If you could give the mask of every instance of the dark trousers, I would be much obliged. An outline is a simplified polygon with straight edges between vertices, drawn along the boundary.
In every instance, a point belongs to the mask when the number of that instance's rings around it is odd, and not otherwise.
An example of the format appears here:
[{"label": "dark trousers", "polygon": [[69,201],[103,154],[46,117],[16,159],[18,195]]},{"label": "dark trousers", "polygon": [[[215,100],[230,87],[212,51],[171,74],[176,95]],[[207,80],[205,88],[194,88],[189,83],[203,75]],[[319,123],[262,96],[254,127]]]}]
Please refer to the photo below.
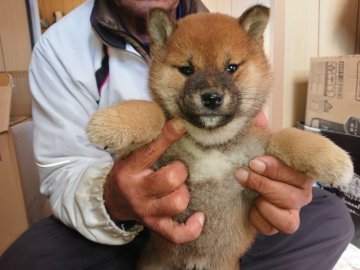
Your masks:
[{"label": "dark trousers", "polygon": [[[241,270],[267,270],[271,269],[282,270],[330,270],[334,265],[354,235],[354,227],[347,209],[341,199],[323,190],[315,188],[313,192],[313,201],[301,210],[301,225],[298,231],[292,235],[278,234],[269,237],[263,236],[258,236],[253,247],[241,260]],[[123,246],[110,246],[97,244],[86,239],[76,232],[68,228],[51,216],[34,225],[19,238],[0,258],[0,270],[32,269],[37,270],[80,270],[85,269],[108,270],[112,269],[121,270],[134,269],[140,248],[146,241],[148,232],[144,232],[132,242]]]}]

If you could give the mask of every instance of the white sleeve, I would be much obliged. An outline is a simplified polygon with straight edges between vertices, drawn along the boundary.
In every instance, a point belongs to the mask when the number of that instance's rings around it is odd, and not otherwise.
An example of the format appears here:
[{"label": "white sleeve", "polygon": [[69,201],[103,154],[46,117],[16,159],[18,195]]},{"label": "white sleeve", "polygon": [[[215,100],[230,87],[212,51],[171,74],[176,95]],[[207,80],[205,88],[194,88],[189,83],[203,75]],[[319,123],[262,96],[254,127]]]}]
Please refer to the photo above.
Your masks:
[{"label": "white sleeve", "polygon": [[[44,37],[35,47],[33,52],[29,77],[31,90],[33,97],[34,143],[34,150],[40,173],[42,194],[49,197],[54,215],[67,225],[75,229],[88,239],[100,243],[115,245],[125,244],[132,240],[142,228],[139,224],[130,231],[125,231],[116,226],[107,213],[103,202],[103,186],[107,175],[113,163],[113,159],[109,153],[92,145],[88,140],[85,128],[89,118],[98,108],[97,101],[99,97],[95,79],[91,57],[82,56],[81,51],[62,48],[61,41],[51,42]],[[70,60],[77,57],[76,61]]]}]

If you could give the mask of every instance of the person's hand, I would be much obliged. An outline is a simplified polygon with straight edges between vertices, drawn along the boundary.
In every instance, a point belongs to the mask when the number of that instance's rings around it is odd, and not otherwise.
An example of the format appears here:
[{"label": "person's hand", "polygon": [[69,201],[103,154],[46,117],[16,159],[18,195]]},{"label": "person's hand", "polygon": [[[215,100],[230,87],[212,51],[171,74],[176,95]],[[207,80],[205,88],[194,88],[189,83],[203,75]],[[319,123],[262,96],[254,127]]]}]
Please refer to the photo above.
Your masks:
[{"label": "person's hand", "polygon": [[259,195],[250,211],[250,221],[261,234],[270,235],[277,233],[279,231],[289,234],[294,233],[298,228],[300,224],[299,212],[301,208],[311,202],[312,198],[312,187],[314,180],[301,173],[296,171],[275,158],[270,156],[264,156],[253,159],[249,164],[250,170],[240,169],[236,171],[235,176],[241,184],[259,193]]},{"label": "person's hand", "polygon": [[[250,221],[258,231],[260,233],[266,235],[272,235],[279,231],[289,234],[294,233],[298,228],[300,224],[299,212],[301,208],[309,203],[312,198],[312,188],[314,180],[301,173],[300,173],[286,165],[274,157],[266,156],[256,158],[249,163],[250,170],[240,169],[235,172],[235,176],[240,183],[247,187],[256,191],[259,195],[250,211],[249,215]],[[263,112],[257,115],[254,121],[255,125],[269,130],[267,120]]]},{"label": "person's hand", "polygon": [[149,169],[159,158],[166,149],[183,136],[186,131],[183,123],[179,120],[171,120],[166,123],[162,132],[158,139],[136,151],[124,160],[117,160],[114,165],[107,179],[104,190],[104,199],[107,210],[114,221],[123,221],[134,220],[156,232],[174,243],[182,243],[192,241],[199,237],[202,230],[205,218],[204,214],[199,212],[195,213],[189,217],[185,223],[179,224],[174,221],[172,217],[180,214],[187,208],[190,198],[188,187],[184,184],[188,175],[187,170],[184,164],[178,161],[173,162],[155,171]]}]

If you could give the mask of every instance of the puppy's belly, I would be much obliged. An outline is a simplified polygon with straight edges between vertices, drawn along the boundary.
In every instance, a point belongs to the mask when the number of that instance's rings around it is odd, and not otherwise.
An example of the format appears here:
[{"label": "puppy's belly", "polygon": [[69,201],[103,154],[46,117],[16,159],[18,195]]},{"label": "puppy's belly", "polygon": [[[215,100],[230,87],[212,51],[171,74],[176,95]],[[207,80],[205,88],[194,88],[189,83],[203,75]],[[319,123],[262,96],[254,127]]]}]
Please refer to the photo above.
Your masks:
[{"label": "puppy's belly", "polygon": [[181,245],[173,245],[174,253],[177,257],[177,261],[185,263],[182,267],[189,267],[190,264],[199,267],[196,269],[206,269],[223,261],[227,261],[231,258],[236,260],[248,249],[252,242],[254,235],[254,229],[249,223],[247,218],[250,205],[255,197],[253,193],[248,190],[244,190],[238,182],[229,175],[224,177],[222,182],[210,180],[199,183],[193,183],[189,178],[189,186],[191,194],[191,200],[188,209],[181,215],[175,219],[179,222],[183,222],[194,212],[201,211],[205,213],[206,219],[203,231],[199,238],[192,242]]},{"label": "puppy's belly", "polygon": [[178,245],[172,243],[160,237],[153,236],[153,248],[157,250],[160,258],[177,269],[224,269],[221,265],[226,265],[230,262],[237,263],[239,259],[248,249],[253,241],[256,231],[250,224],[248,220],[248,212],[257,194],[240,185],[233,176],[236,169],[247,165],[250,159],[264,153],[264,143],[252,137],[242,144],[222,150],[218,149],[203,149],[197,146],[190,141],[183,139],[173,145],[162,157],[157,166],[162,166],[173,160],[180,160],[185,163],[189,171],[189,178],[187,182],[190,192],[190,202],[186,211],[174,219],[180,223],[185,222],[192,213],[200,211],[205,213],[206,219],[202,233],[198,239],[189,243]]}]

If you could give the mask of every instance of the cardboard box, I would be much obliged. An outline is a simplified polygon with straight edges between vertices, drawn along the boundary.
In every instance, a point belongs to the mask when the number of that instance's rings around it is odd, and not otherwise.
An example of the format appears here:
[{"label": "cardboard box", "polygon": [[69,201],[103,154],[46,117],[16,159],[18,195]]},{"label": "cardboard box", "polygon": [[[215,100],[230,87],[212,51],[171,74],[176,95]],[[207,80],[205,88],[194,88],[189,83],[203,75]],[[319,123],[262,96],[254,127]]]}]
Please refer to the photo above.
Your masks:
[{"label": "cardboard box", "polygon": [[7,130],[9,125],[10,113],[10,108],[12,92],[12,79],[10,75],[0,73],[0,133],[1,133]]},{"label": "cardboard box", "polygon": [[316,58],[312,58],[311,62],[307,100],[306,117],[305,124],[312,127],[343,133],[360,136],[360,55],[355,55],[351,56],[325,57]]},{"label": "cardboard box", "polygon": [[10,127],[16,151],[21,182],[24,198],[26,211],[29,225],[34,223],[51,214],[50,206],[48,200],[40,194],[40,179],[34,155],[33,144],[33,123],[31,119],[27,119]]},{"label": "cardboard box", "polygon": [[13,80],[13,86],[11,102],[11,108],[10,115],[13,117],[20,117],[25,116],[29,118],[31,117],[31,108],[32,100],[29,83],[28,75],[28,71],[11,71],[13,72],[8,72],[11,76]]},{"label": "cardboard box", "polygon": [[25,204],[23,196],[20,177],[15,149],[12,137],[9,131],[9,123],[12,83],[11,76],[0,74],[0,128],[0,217],[0,254],[12,243],[15,238],[25,231],[28,226],[28,222],[25,208]]},{"label": "cardboard box", "polygon": [[11,96],[13,89],[13,84],[12,77],[8,74],[0,74],[0,254],[23,232],[33,223],[50,214],[50,210],[47,200],[39,193],[39,177],[34,158],[32,139],[32,121],[27,116],[23,117],[17,117],[10,121],[11,101]]}]

